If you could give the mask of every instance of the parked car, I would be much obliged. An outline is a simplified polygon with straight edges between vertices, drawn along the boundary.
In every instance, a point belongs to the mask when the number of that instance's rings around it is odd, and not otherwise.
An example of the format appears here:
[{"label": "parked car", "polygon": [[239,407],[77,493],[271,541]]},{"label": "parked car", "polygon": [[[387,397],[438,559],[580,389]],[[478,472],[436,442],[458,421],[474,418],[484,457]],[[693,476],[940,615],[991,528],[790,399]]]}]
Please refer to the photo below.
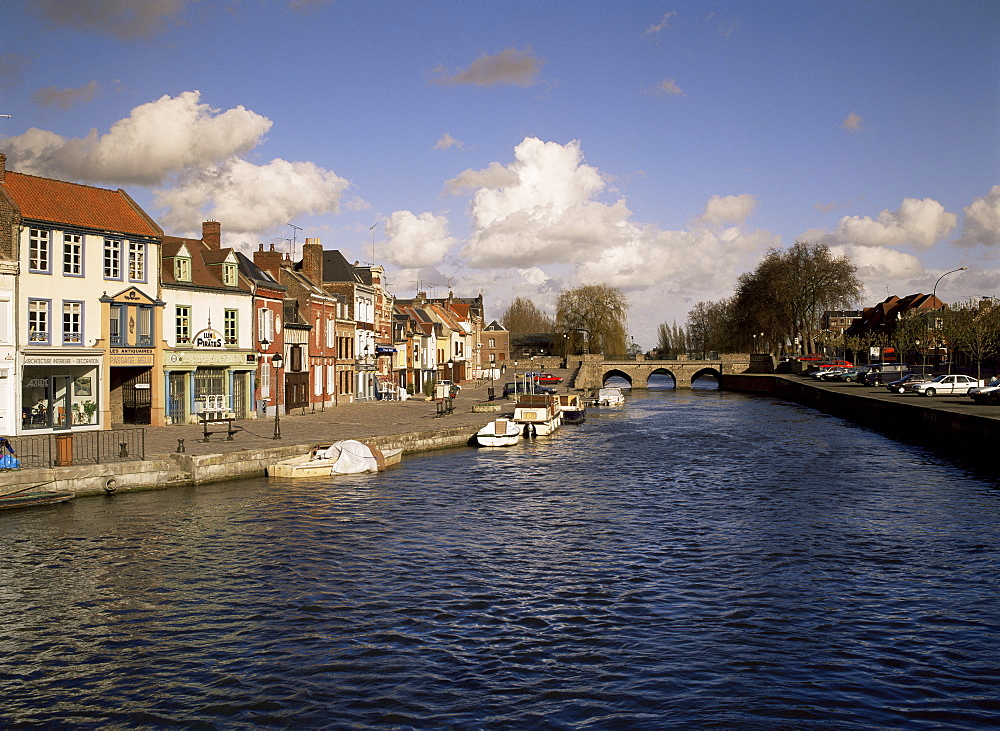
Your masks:
[{"label": "parked car", "polygon": [[813,378],[824,381],[831,380],[848,369],[845,367],[834,367],[829,369],[813,371],[811,374]]},{"label": "parked car", "polygon": [[853,368],[847,369],[829,378],[828,380],[848,382],[855,382],[862,378],[869,368],[869,366],[859,366]]},{"label": "parked car", "polygon": [[518,381],[505,383],[502,392],[504,398],[519,393],[526,393],[526,388],[532,389],[531,393],[556,395],[556,389],[535,383]]},{"label": "parked car", "polygon": [[982,386],[970,389],[967,395],[978,403],[986,403],[986,396],[995,391],[1000,390],[1000,376],[998,376],[984,386]]},{"label": "parked car", "polygon": [[900,378],[885,385],[887,390],[894,393],[902,394],[908,391],[913,391],[918,384],[930,381],[935,377],[933,374],[910,373]]},{"label": "parked car", "polygon": [[866,385],[881,385],[888,382],[896,380],[909,372],[909,365],[898,363],[879,363],[877,364],[871,364],[871,368],[860,382]]},{"label": "parked car", "polygon": [[562,377],[554,375],[550,373],[541,373],[536,380],[537,383],[547,385],[557,385],[563,380]]},{"label": "parked car", "polygon": [[983,385],[982,382],[969,376],[959,374],[957,375],[941,375],[927,382],[918,384],[914,389],[915,393],[927,396],[934,396],[938,394],[947,395],[966,395],[970,389]]},{"label": "parked car", "polygon": [[1000,405],[1000,389],[994,389],[984,393],[980,393],[975,400],[977,404],[994,405]]}]

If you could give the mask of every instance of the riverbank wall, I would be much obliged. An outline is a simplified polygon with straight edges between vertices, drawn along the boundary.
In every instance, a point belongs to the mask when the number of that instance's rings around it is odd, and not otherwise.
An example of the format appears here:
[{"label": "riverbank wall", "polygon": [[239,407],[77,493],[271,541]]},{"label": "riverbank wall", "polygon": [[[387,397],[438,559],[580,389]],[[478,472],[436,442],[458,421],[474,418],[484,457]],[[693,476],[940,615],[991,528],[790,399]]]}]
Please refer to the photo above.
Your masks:
[{"label": "riverbank wall", "polygon": [[879,431],[897,440],[941,449],[953,454],[971,457],[988,457],[1000,442],[1000,409],[976,405],[965,396],[927,398],[915,394],[895,395],[884,391],[850,384],[827,386],[816,384],[795,376],[741,374],[723,376],[720,387],[726,390],[765,394],[792,401]]},{"label": "riverbank wall", "polygon": [[[0,473],[0,495],[30,490],[49,492],[68,492],[81,495],[198,485],[213,482],[263,476],[270,464],[307,453],[316,443],[265,448],[249,448],[215,454],[172,453],[139,460],[102,464],[92,464],[39,469],[10,470]],[[477,430],[466,426],[370,437],[358,439],[381,449],[403,449],[403,455],[466,445]]]}]

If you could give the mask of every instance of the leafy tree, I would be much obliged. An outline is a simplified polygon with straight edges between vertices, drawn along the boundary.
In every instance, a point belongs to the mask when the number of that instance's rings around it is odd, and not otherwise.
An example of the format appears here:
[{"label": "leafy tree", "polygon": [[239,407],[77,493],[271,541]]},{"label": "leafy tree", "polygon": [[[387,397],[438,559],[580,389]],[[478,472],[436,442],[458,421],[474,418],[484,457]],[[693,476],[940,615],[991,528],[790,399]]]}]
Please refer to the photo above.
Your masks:
[{"label": "leafy tree", "polygon": [[675,358],[678,354],[688,352],[688,333],[674,321],[672,325],[665,323],[659,324],[657,330],[657,343],[656,350],[663,354],[667,358]]},{"label": "leafy tree", "polygon": [[556,329],[575,337],[582,334],[586,335],[587,349],[591,352],[600,352],[610,356],[626,354],[628,301],[620,289],[609,285],[589,284],[559,292],[556,305]]},{"label": "leafy tree", "polygon": [[504,312],[500,319],[501,324],[512,334],[540,333],[548,333],[555,331],[555,324],[552,318],[538,309],[532,301],[521,297],[516,297]]}]

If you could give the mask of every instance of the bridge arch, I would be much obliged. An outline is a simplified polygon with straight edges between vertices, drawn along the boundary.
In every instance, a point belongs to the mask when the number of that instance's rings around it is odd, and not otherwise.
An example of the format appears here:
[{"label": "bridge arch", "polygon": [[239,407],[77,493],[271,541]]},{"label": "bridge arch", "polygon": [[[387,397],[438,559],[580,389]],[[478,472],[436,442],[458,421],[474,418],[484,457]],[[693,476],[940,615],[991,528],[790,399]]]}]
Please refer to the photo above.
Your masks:
[{"label": "bridge arch", "polygon": [[678,379],[674,372],[668,368],[664,367],[657,367],[648,373],[646,380],[647,388],[650,379],[655,376],[665,376],[670,378],[674,389],[678,388]]},{"label": "bridge arch", "polygon": [[708,376],[714,378],[717,384],[721,387],[722,379],[722,374],[718,369],[711,367],[706,367],[699,370],[694,373],[691,378],[691,385],[702,376]]},{"label": "bridge arch", "polygon": [[621,378],[627,381],[630,389],[633,385],[633,376],[622,370],[613,368],[605,371],[601,378],[601,383],[602,387],[610,378],[617,377]]}]

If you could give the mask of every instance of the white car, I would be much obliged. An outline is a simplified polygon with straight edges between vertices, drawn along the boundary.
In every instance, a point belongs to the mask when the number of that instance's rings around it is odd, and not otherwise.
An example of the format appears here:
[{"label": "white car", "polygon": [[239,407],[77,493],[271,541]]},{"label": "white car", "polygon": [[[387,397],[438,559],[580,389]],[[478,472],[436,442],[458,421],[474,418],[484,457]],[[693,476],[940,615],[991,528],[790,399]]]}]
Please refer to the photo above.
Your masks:
[{"label": "white car", "polygon": [[970,389],[982,386],[983,382],[966,375],[941,375],[930,381],[918,384],[913,388],[916,393],[927,396],[934,396],[938,394],[966,395]]}]

